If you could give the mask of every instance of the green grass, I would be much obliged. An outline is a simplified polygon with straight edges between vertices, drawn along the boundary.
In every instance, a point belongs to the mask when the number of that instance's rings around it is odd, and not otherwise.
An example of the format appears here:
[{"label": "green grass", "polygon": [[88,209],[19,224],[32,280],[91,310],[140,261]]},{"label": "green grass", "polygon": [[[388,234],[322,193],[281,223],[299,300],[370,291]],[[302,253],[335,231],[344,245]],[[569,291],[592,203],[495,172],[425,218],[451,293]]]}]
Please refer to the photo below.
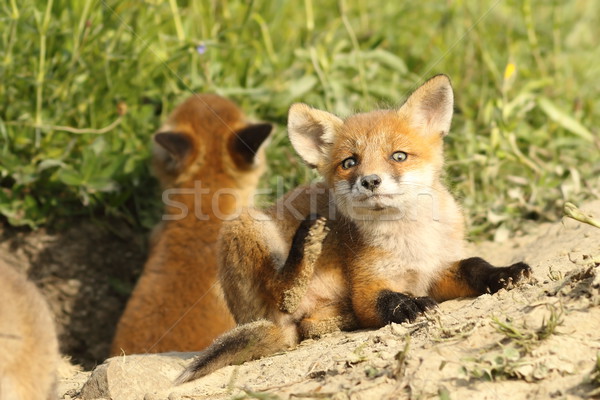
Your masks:
[{"label": "green grass", "polygon": [[[150,226],[156,218],[157,188],[148,170],[150,136],[174,105],[194,92],[215,92],[234,98],[252,117],[279,123],[269,152],[270,170],[263,184],[275,187],[277,176],[284,177],[286,189],[314,177],[297,159],[287,141],[284,128],[288,106],[298,100],[345,116],[356,111],[397,105],[427,77],[444,72],[454,80],[457,113],[447,143],[448,181],[464,205],[474,235],[489,233],[499,227],[515,229],[523,218],[556,218],[564,200],[578,201],[595,191],[593,177],[600,174],[599,140],[600,50],[595,39],[600,36],[600,3],[592,1],[477,0],[417,2],[313,1],[182,1],[10,0],[0,5],[0,211],[11,224],[37,226],[75,215],[116,216],[134,225]],[[196,50],[199,45],[206,47],[203,55]]]}]

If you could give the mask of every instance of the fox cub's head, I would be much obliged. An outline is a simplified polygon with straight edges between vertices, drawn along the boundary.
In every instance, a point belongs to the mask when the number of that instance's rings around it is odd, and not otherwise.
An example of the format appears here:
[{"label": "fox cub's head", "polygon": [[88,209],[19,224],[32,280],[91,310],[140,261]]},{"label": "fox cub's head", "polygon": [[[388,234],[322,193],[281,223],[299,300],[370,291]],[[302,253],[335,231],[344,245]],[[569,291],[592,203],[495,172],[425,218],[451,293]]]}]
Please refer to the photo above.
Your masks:
[{"label": "fox cub's head", "polygon": [[262,145],[270,134],[273,125],[266,123],[250,124],[239,108],[229,100],[213,94],[203,94],[190,97],[175,109],[163,127],[154,135],[153,162],[154,172],[165,188],[195,180],[209,181],[214,185],[225,187],[237,187],[245,184],[256,185],[255,181],[265,168]]},{"label": "fox cub's head", "polygon": [[300,156],[310,165],[316,168],[333,190],[338,208],[346,216],[395,214],[406,209],[422,194],[430,194],[435,191],[443,164],[443,137],[449,132],[453,111],[453,94],[449,78],[444,75],[438,75],[429,80],[415,91],[398,110],[382,110],[354,115],[344,120],[330,113],[312,108],[304,104],[294,104],[289,111],[288,128],[291,143]]}]

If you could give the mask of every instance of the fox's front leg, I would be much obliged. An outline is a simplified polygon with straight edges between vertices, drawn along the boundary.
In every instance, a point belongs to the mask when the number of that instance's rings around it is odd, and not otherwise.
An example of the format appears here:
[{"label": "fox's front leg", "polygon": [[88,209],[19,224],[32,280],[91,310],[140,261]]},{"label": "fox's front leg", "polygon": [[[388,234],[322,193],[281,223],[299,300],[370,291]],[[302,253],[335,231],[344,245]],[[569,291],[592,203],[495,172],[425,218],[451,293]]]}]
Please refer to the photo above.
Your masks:
[{"label": "fox's front leg", "polygon": [[278,271],[276,279],[272,283],[269,289],[278,301],[280,310],[285,312],[292,313],[296,310],[305,294],[310,280],[313,275],[316,262],[321,253],[323,241],[329,230],[326,226],[326,219],[315,215],[309,215],[306,219],[302,221],[295,234],[285,263],[282,268]]},{"label": "fox's front leg", "polygon": [[447,269],[442,274],[432,285],[429,294],[437,301],[443,301],[460,297],[472,297],[487,293],[494,293],[503,288],[509,288],[531,277],[531,269],[529,265],[522,262],[516,263],[506,267],[495,267],[483,259],[478,257],[473,257],[456,262]]},{"label": "fox's front leg", "polygon": [[436,306],[435,300],[427,296],[416,297],[402,290],[398,291],[390,289],[391,285],[385,281],[380,281],[365,276],[366,279],[358,279],[353,283],[352,294],[352,298],[353,308],[360,325],[363,328],[378,328],[392,322],[397,323],[401,323],[407,321],[413,321],[419,315]]}]

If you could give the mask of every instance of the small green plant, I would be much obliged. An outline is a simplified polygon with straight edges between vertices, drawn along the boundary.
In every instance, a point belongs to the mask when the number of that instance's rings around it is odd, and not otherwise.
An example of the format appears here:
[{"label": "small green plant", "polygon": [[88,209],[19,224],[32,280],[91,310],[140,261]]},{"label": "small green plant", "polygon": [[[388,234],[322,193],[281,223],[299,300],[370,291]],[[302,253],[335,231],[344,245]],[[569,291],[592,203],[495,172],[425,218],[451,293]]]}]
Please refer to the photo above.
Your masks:
[{"label": "small green plant", "polygon": [[405,341],[404,348],[396,354],[394,358],[396,361],[396,365],[392,374],[394,378],[398,379],[404,376],[406,370],[406,366],[408,354],[410,347],[410,342],[411,338],[408,333],[405,337]]},{"label": "small green plant", "polygon": [[565,277],[561,271],[556,271],[552,269],[552,266],[549,266],[548,269],[548,273],[547,275],[550,280],[555,282],[560,281]]},{"label": "small green plant", "polygon": [[520,350],[513,345],[502,347],[501,351],[492,352],[480,357],[468,360],[468,364],[462,366],[462,372],[466,375],[475,379],[481,379],[491,381],[510,379],[518,379],[522,377],[518,369],[527,363],[522,360],[522,355]]},{"label": "small green plant", "polygon": [[354,349],[354,350],[349,356],[347,360],[348,365],[349,364],[358,364],[368,360],[367,349],[367,343],[362,343]]},{"label": "small green plant", "polygon": [[563,309],[549,304],[545,306],[549,312],[548,318],[544,317],[541,326],[537,329],[533,330],[524,325],[518,327],[508,320],[502,321],[496,317],[492,318],[494,328],[499,332],[505,335],[507,339],[516,345],[526,353],[530,353],[532,349],[536,347],[540,342],[546,339],[555,333],[557,328],[562,322]]},{"label": "small green plant", "polygon": [[365,376],[370,379],[373,379],[384,375],[385,374],[385,370],[376,368],[369,365],[365,367]]},{"label": "small green plant", "polygon": [[442,386],[440,386],[440,388],[438,390],[438,396],[440,400],[451,400],[450,392],[446,387]]},{"label": "small green plant", "polygon": [[537,364],[528,357],[531,353],[540,343],[556,333],[556,329],[562,322],[563,309],[552,305],[547,305],[549,315],[543,319],[541,326],[536,329],[529,328],[524,323],[518,326],[509,320],[503,321],[496,317],[492,317],[492,324],[497,331],[504,335],[504,340],[497,344],[480,356],[466,360],[467,364],[462,366],[463,373],[475,379],[482,379],[491,381],[507,379],[523,379],[527,380],[547,374],[546,366]]}]

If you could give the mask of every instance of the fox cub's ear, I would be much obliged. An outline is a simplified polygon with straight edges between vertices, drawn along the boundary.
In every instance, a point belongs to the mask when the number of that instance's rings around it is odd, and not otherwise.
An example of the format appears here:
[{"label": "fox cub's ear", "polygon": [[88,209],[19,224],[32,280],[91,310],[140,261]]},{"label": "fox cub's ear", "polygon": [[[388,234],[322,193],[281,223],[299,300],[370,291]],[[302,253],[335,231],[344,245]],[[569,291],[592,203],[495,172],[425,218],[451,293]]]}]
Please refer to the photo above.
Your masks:
[{"label": "fox cub's ear", "polygon": [[154,141],[159,146],[170,156],[174,163],[183,164],[187,159],[193,150],[193,146],[192,139],[184,133],[174,132],[159,132],[154,135]]},{"label": "fox cub's ear", "polygon": [[199,146],[195,146],[192,138],[183,132],[177,132],[167,131],[154,134],[153,157],[153,164],[154,174],[165,184],[170,180],[178,176],[189,164],[194,156],[198,151]]},{"label": "fox cub's ear", "polygon": [[304,104],[296,103],[291,106],[288,117],[288,134],[291,142],[295,150],[304,160],[310,166],[314,168],[319,166],[326,162],[327,149],[333,142],[337,130],[344,123],[341,119],[330,113],[312,108]]},{"label": "fox cub's ear", "polygon": [[421,130],[426,134],[439,134],[443,136],[447,135],[449,131],[452,119],[454,99],[452,87],[449,78],[445,75],[437,75],[430,79],[417,89],[408,99],[398,112],[400,115],[404,116],[410,121],[410,125]]},{"label": "fox cub's ear", "polygon": [[242,166],[246,166],[253,165],[255,161],[255,157],[257,153],[270,134],[272,129],[272,125],[268,123],[258,123],[249,125],[236,132],[230,143],[230,150],[232,153],[232,157]]}]

